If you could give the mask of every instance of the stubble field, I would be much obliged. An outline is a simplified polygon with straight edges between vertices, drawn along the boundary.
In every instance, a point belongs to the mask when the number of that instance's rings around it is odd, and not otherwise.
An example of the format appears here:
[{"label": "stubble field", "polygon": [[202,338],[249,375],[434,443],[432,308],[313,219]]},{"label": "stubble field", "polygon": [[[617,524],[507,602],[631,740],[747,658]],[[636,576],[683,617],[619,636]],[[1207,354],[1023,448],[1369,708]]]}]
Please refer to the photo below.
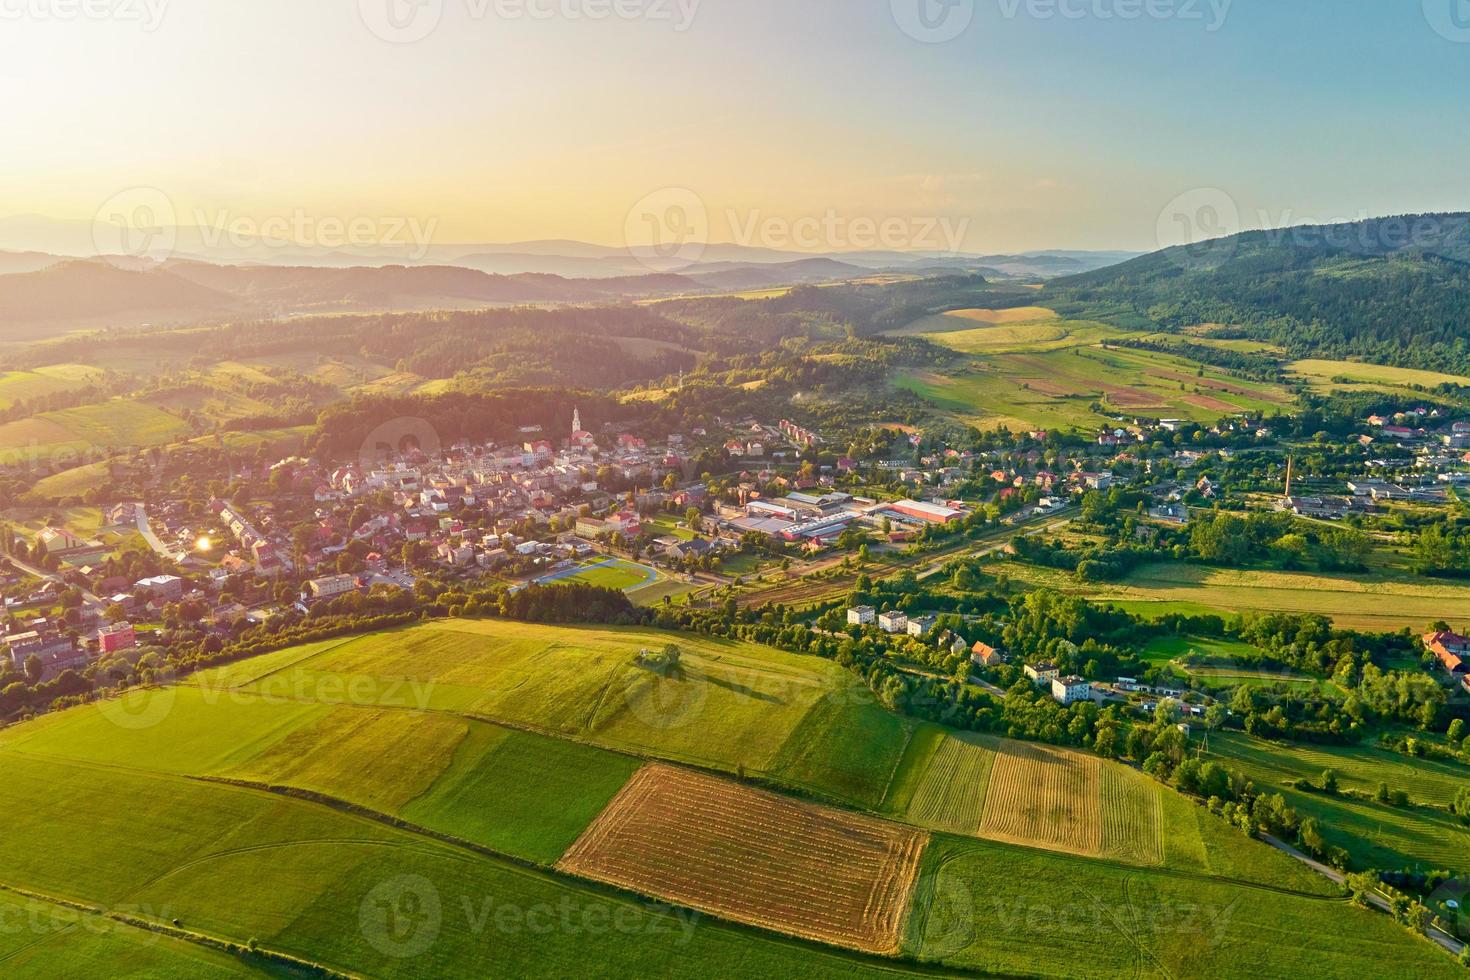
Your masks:
[{"label": "stubble field", "polygon": [[651,764],[640,771],[558,863],[559,869],[740,922],[810,939],[882,954],[898,952],[905,911],[927,835],[917,829],[784,798],[688,770]]}]

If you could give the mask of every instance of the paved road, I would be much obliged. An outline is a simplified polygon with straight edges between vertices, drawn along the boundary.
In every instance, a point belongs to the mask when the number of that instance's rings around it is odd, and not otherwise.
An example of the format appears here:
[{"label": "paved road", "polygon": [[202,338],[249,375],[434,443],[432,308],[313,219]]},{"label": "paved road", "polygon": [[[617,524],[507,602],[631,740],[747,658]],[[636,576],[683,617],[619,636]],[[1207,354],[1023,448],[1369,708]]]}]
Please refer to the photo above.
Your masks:
[{"label": "paved road", "polygon": [[[1346,885],[1346,876],[1338,870],[1313,859],[1299,850],[1268,834],[1262,833],[1261,837],[1265,842],[1289,855],[1318,873],[1340,885]],[[1431,926],[1427,933],[1428,937],[1437,943],[1450,953],[1459,957],[1467,945],[1435,926]],[[1385,912],[1391,912],[1391,906],[1386,898],[1374,891],[1365,896],[1373,906]]]},{"label": "paved road", "polygon": [[1068,509],[1024,521],[1008,529],[1011,533],[1005,534],[1005,540],[986,544],[974,551],[948,554],[941,559],[927,566],[917,574],[918,579],[924,580],[941,573],[945,567],[954,561],[968,558],[983,557],[1004,551],[1009,545],[1011,540],[1019,534],[1030,537],[1055,531],[1071,522],[1072,517],[1058,517]]},{"label": "paved road", "polygon": [[135,510],[136,524],[138,530],[155,552],[174,561],[181,561],[183,556],[167,548],[154,532],[144,506],[139,504]]},{"label": "paved road", "polygon": [[[9,561],[20,570],[36,578],[54,583],[65,588],[73,587],[58,573],[50,572],[13,556],[9,556]],[[82,590],[82,594],[86,605],[94,607],[100,612],[103,605],[102,600],[90,591]]]}]

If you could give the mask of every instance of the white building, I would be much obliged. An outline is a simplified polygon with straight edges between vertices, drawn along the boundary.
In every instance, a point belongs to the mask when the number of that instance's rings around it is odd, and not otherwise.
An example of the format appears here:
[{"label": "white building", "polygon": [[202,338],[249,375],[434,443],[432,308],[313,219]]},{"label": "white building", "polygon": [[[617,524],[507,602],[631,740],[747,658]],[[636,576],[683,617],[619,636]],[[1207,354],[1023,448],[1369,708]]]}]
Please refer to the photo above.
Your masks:
[{"label": "white building", "polygon": [[1039,663],[1033,664],[1029,663],[1024,665],[1024,674],[1039,686],[1044,686],[1056,680],[1059,676],[1059,668],[1050,663]]},{"label": "white building", "polygon": [[358,582],[356,576],[348,574],[342,574],[310,580],[307,584],[307,590],[312,598],[321,599],[330,598],[354,591],[358,588]]},{"label": "white building", "polygon": [[929,616],[921,616],[908,619],[907,630],[908,635],[915,637],[921,637],[935,626],[935,617]]},{"label": "white building", "polygon": [[1077,702],[1091,699],[1091,684],[1083,678],[1073,676],[1056,677],[1051,680],[1052,695],[1060,704],[1069,705]]},{"label": "white building", "polygon": [[874,623],[876,619],[876,610],[870,606],[852,607],[847,610],[847,621],[849,625],[868,625]]},{"label": "white building", "polygon": [[878,621],[880,627],[885,633],[896,634],[907,632],[908,618],[904,612],[893,611],[881,614]]}]

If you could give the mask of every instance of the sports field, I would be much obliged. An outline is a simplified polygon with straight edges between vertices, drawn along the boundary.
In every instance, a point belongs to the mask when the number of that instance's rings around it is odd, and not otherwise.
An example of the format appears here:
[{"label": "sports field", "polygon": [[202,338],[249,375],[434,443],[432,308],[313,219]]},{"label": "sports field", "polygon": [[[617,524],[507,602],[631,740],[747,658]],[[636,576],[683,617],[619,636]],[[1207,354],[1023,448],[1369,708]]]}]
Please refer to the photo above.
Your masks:
[{"label": "sports field", "polygon": [[[1317,689],[1327,693],[1339,693],[1337,687],[1329,681],[1281,669],[1269,669],[1259,666],[1260,653],[1248,644],[1214,637],[1162,636],[1151,640],[1140,653],[1143,658],[1156,665],[1168,666],[1173,674],[1181,678],[1196,677],[1213,686],[1222,687],[1250,686],[1255,687],[1282,685],[1299,690]],[[1204,658],[1201,662],[1193,664],[1182,662],[1190,658]]]},{"label": "sports field", "polygon": [[653,585],[659,580],[659,573],[653,568],[616,558],[591,558],[583,561],[572,567],[538,578],[535,583],[545,585],[559,582],[583,584],[629,592]]}]

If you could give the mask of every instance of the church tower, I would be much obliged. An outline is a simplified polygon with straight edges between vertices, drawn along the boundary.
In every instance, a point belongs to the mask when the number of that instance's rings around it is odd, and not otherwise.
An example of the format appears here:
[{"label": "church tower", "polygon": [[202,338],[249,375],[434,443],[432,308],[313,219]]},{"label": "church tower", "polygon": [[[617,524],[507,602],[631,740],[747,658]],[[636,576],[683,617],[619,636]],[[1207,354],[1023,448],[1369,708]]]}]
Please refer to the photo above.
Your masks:
[{"label": "church tower", "polygon": [[572,423],[572,431],[574,435],[582,431],[582,426],[580,416],[579,408],[574,408]]}]

